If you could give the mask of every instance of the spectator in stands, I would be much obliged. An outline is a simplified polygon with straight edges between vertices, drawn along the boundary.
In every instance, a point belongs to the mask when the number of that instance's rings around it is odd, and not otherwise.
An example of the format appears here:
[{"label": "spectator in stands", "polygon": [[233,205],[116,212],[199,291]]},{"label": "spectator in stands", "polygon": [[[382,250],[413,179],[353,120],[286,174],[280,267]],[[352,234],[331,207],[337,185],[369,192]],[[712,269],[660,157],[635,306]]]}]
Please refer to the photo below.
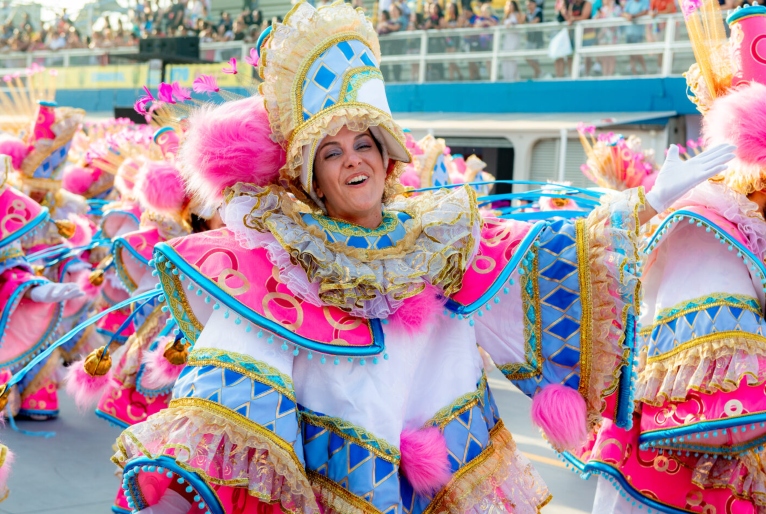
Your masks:
[{"label": "spectator in stands", "polygon": [[[222,11],[220,20],[218,25],[217,30],[219,34],[223,34],[231,30],[233,26],[233,22],[229,13],[225,11]],[[221,27],[223,27],[223,32],[221,32]]]},{"label": "spectator in stands", "polygon": [[245,24],[239,19],[234,22],[233,27],[233,41],[243,41],[246,36],[245,28]]},{"label": "spectator in stands", "polygon": [[[650,0],[649,13],[652,18],[664,14],[671,14],[676,12],[676,5],[674,0]],[[664,40],[664,34],[666,27],[666,22],[653,21],[646,29],[647,41],[652,42],[659,42]],[[662,69],[663,56],[660,52],[657,56],[657,60],[658,70]]]},{"label": "spectator in stands", "polygon": [[[542,6],[538,4],[535,0],[527,0],[526,9],[526,18],[525,20],[527,24],[538,24],[543,22],[543,13]],[[543,48],[543,33],[539,30],[527,30],[527,48],[536,50]],[[527,63],[532,67],[534,75],[534,79],[540,78],[541,72],[540,66],[538,61],[534,59],[527,59]]]},{"label": "spectator in stands", "polygon": [[[626,36],[626,42],[630,44],[635,43],[640,43],[644,41],[645,27],[635,23],[636,19],[648,14],[650,5],[648,0],[624,0],[622,17],[631,22],[632,25],[624,28]],[[647,70],[643,55],[630,55],[630,68],[632,76],[637,74],[636,63],[640,64],[643,74],[646,74]]]},{"label": "spectator in stands", "polygon": [[[445,15],[442,21],[443,28],[448,29],[462,28],[462,24],[458,10],[458,5],[454,2],[450,2],[447,6]],[[460,36],[452,35],[444,38],[445,49],[446,53],[457,53],[460,40]],[[450,61],[449,66],[449,81],[454,81],[456,75],[461,82],[463,77],[456,61]]]},{"label": "spectator in stands", "polygon": [[[585,0],[572,0],[569,4],[568,14],[566,18],[568,26],[576,22],[591,19],[592,7],[591,1]],[[596,42],[596,30],[592,28],[583,29],[583,36],[582,47],[593,46]],[[589,56],[585,58],[585,75],[588,76],[592,65],[592,60]],[[567,68],[571,71],[571,58],[568,58]],[[574,40],[572,32],[569,39]]]},{"label": "spectator in stands", "polygon": [[[525,20],[525,16],[520,10],[519,6],[516,0],[507,0],[504,9],[503,19],[502,23],[504,27],[512,29],[502,35],[502,43],[501,47],[503,51],[514,51],[519,49],[520,35],[515,28],[518,24],[523,24]],[[502,62],[502,78],[506,81],[518,81],[518,68],[517,61],[512,59],[504,59]]]},{"label": "spectator in stands", "polygon": [[[475,28],[489,28],[499,24],[499,19],[493,14],[491,3],[482,3],[479,13],[474,15],[471,19],[471,26]],[[480,51],[489,51],[492,47],[492,34],[487,32],[474,37],[471,42],[471,48]],[[472,80],[479,80],[480,76],[479,66],[479,62],[469,62],[469,73]],[[491,62],[487,60],[486,64],[487,76],[491,75]]]},{"label": "spectator in stands", "polygon": [[[622,17],[622,7],[614,0],[602,0],[602,5],[597,14],[597,19],[615,19]],[[617,29],[616,27],[606,27],[600,29],[598,38],[601,45],[610,45],[619,43]],[[602,69],[602,75],[608,77],[614,75],[616,70],[616,56],[606,56],[598,58]]]}]

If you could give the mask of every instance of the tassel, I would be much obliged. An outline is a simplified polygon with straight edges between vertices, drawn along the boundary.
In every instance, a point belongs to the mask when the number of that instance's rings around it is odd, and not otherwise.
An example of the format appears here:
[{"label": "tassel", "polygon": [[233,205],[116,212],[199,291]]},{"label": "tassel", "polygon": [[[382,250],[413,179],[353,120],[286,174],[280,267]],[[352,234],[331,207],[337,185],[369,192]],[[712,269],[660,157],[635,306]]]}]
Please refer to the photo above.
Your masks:
[{"label": "tassel", "polygon": [[68,239],[75,235],[76,227],[75,223],[70,220],[54,220],[54,224],[55,224],[60,235],[65,238]]},{"label": "tassel", "polygon": [[169,341],[165,347],[163,355],[170,363],[177,366],[181,366],[186,364],[188,357],[188,345],[184,344],[180,340]]}]

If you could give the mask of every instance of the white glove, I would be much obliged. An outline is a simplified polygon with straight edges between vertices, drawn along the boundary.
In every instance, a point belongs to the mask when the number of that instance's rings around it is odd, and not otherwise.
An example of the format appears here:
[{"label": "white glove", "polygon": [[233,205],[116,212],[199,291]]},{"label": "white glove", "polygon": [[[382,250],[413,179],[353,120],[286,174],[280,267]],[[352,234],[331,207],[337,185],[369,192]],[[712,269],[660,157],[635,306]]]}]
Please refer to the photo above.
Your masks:
[{"label": "white glove", "polygon": [[659,213],[663,212],[688,191],[697,185],[727,169],[727,163],[735,157],[734,152],[737,146],[722,144],[709,149],[686,161],[680,160],[678,146],[673,145],[669,148],[666,159],[658,175],[654,186],[650,192],[646,194],[646,201]]},{"label": "white glove", "polygon": [[167,489],[158,503],[150,507],[141,510],[136,514],[186,514],[192,504],[181,495],[177,492],[170,489]]},{"label": "white glove", "polygon": [[84,294],[76,284],[66,283],[62,284],[58,283],[48,283],[32,288],[29,294],[29,298],[34,301],[40,303],[55,303],[78,297]]}]

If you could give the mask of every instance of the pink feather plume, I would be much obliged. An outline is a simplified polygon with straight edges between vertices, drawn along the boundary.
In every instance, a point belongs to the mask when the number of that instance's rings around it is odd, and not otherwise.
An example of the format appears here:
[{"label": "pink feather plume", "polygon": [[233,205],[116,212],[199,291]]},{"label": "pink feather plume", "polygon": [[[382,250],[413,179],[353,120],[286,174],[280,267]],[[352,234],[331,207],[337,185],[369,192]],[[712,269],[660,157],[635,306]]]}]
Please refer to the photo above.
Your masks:
[{"label": "pink feather plume", "polygon": [[165,162],[148,161],[142,168],[135,187],[139,201],[145,209],[163,212],[173,213],[181,211],[186,201],[184,184],[179,171],[172,164]]},{"label": "pink feather plume", "polygon": [[416,170],[412,167],[408,166],[404,173],[400,177],[400,182],[404,187],[420,188],[421,180],[419,175]]},{"label": "pink feather plume", "polygon": [[531,414],[533,424],[541,428],[554,448],[559,451],[578,449],[585,441],[587,437],[587,410],[584,398],[574,389],[558,384],[549,384],[536,393],[533,398]]},{"label": "pink feather plume", "polygon": [[214,76],[208,75],[201,75],[194,79],[192,88],[194,92],[199,93],[215,93],[219,92],[219,88],[216,80]]},{"label": "pink feather plume", "polygon": [[449,460],[446,440],[440,430],[436,426],[417,430],[405,429],[401,434],[400,446],[401,458],[401,470],[417,494],[428,496],[442,489],[451,479],[451,468]]},{"label": "pink feather plume", "polygon": [[189,127],[179,154],[181,169],[187,184],[187,190],[208,206],[215,207],[221,202],[223,190],[239,182],[254,183],[260,185],[269,184],[278,178],[280,168],[285,164],[285,153],[281,146],[270,139],[271,130],[262,97],[254,96],[216,106],[205,106],[191,114],[188,120]]},{"label": "pink feather plume", "polygon": [[92,376],[87,373],[84,368],[84,358],[72,363],[67,369],[65,380],[67,393],[74,398],[75,402],[80,409],[85,410],[97,402],[111,379],[111,372],[101,376]]},{"label": "pink feather plume", "polygon": [[766,86],[756,82],[752,82],[736,89],[728,94],[715,100],[711,108],[703,119],[703,132],[708,148],[724,143],[728,143],[738,146],[735,151],[736,159],[731,164],[731,168],[738,169],[737,162],[749,166],[762,168],[766,166],[766,112]]},{"label": "pink feather plume", "polygon": [[432,326],[435,318],[444,307],[445,300],[441,295],[439,290],[435,287],[429,284],[420,294],[406,299],[400,307],[388,318],[388,322],[392,330],[402,330],[411,336],[422,332]]},{"label": "pink feather plume", "polygon": [[11,157],[12,165],[14,169],[19,170],[24,160],[30,152],[30,147],[21,140],[21,139],[6,135],[2,135],[0,138],[0,155],[7,155]]},{"label": "pink feather plume", "polygon": [[150,389],[161,389],[173,385],[183,369],[185,365],[175,365],[169,362],[164,356],[165,348],[168,342],[173,339],[170,337],[160,338],[158,346],[155,350],[149,351],[144,354],[142,361],[145,367],[142,377],[143,386]]}]

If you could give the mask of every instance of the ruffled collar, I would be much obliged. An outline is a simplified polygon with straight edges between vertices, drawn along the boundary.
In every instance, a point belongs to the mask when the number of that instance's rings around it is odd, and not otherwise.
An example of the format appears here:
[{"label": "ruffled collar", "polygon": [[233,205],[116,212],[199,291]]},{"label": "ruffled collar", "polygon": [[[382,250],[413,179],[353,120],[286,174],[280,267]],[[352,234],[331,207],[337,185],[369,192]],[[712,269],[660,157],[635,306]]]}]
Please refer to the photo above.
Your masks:
[{"label": "ruffled collar", "polygon": [[264,188],[248,184],[237,184],[228,194],[222,213],[223,220],[244,248],[265,248],[271,261],[279,270],[281,280],[288,285],[293,293],[312,304],[336,306],[358,316],[369,318],[387,318],[399,308],[404,300],[419,293],[430,283],[449,295],[461,289],[463,273],[476,250],[482,222],[476,205],[475,193],[469,188],[444,190],[409,198],[399,198],[385,206],[383,225],[373,230],[357,227],[310,212],[283,190],[274,186]]}]

